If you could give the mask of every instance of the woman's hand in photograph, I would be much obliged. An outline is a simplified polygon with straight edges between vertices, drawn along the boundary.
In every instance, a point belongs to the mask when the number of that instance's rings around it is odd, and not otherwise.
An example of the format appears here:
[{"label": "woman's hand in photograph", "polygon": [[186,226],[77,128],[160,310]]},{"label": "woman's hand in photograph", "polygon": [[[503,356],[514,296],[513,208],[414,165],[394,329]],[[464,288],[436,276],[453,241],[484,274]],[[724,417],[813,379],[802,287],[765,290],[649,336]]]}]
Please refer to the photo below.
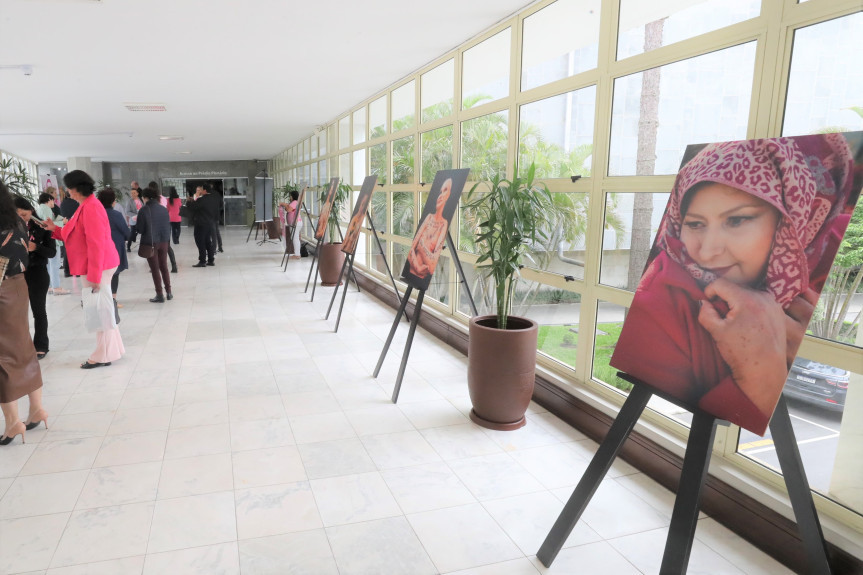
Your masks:
[{"label": "woman's hand in photograph", "polygon": [[712,336],[723,359],[730,367],[734,381],[751,401],[765,414],[770,414],[788,375],[786,331],[787,316],[771,294],[735,284],[720,277],[705,288],[705,294],[709,299],[719,298],[727,303],[729,310],[723,319],[709,301],[702,301],[698,321]]},{"label": "woman's hand in photograph", "polygon": [[42,221],[42,227],[49,231],[52,231],[58,227],[53,221],[53,220],[49,218]]},{"label": "woman's hand in photograph", "polygon": [[790,369],[812,316],[819,297],[819,293],[809,287],[805,292],[795,298],[785,311],[786,316],[785,320],[786,326],[786,359],[788,368]]},{"label": "woman's hand in photograph", "polygon": [[37,248],[36,244],[33,241],[29,241],[28,244],[28,252],[32,252],[36,250]]}]

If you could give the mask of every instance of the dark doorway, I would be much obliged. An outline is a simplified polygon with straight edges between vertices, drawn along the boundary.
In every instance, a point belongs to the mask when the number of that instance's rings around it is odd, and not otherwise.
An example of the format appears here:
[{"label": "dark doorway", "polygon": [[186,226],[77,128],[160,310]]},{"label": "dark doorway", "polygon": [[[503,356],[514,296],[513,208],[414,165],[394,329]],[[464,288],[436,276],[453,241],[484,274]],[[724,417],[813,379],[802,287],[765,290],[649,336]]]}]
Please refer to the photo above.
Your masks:
[{"label": "dark doorway", "polygon": [[198,186],[202,186],[208,183],[212,185],[213,191],[215,193],[219,196],[220,208],[220,212],[219,225],[224,225],[224,183],[222,179],[185,179],[185,190],[188,197],[193,196]]}]

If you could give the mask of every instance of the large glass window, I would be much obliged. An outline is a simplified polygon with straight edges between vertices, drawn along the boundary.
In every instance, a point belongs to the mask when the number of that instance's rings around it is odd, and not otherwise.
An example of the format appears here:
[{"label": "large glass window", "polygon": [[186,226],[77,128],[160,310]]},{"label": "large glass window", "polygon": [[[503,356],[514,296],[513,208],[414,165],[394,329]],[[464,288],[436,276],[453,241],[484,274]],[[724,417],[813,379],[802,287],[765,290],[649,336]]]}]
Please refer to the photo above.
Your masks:
[{"label": "large glass window", "polygon": [[316,159],[318,154],[318,141],[319,139],[318,135],[313,135],[310,139],[310,150],[311,154],[310,159]]},{"label": "large glass window", "polygon": [[318,156],[322,158],[327,154],[327,131],[321,131],[318,136],[319,141],[318,142]]},{"label": "large glass window", "polygon": [[676,174],[687,144],[746,139],[756,48],[755,42],[751,42],[616,79],[614,85],[609,176],[669,174]]},{"label": "large glass window", "polygon": [[669,197],[669,193],[640,193],[619,192],[607,194],[604,219],[600,283],[634,292],[644,269]]},{"label": "large glass window", "polygon": [[[560,0],[535,13],[524,20],[523,35],[521,90],[526,90],[574,75],[596,67],[598,55],[598,43],[600,16],[597,3],[593,0]],[[574,22],[578,22],[578,33],[574,34],[572,28]]]},{"label": "large glass window", "polygon": [[387,97],[384,95],[369,104],[369,139],[374,139],[384,136],[387,132]]},{"label": "large glass window", "polygon": [[349,147],[351,145],[350,136],[350,116],[346,116],[340,119],[338,124],[339,128],[339,148],[342,149]]},{"label": "large glass window", "polygon": [[353,136],[352,143],[354,144],[358,144],[366,141],[366,128],[367,124],[366,119],[366,109],[364,107],[352,113]]},{"label": "large glass window", "polygon": [[536,163],[536,176],[542,178],[568,178],[575,175],[590,176],[593,148],[593,134],[595,110],[596,86],[591,86],[580,90],[566,93],[522,106],[520,110],[518,171],[520,175],[525,175],[531,163]]},{"label": "large glass window", "polygon": [[432,182],[437,171],[447,169],[452,169],[453,165],[453,126],[446,126],[438,129],[422,133],[421,137],[422,147],[422,182],[428,183]]},{"label": "large glass window", "polygon": [[760,12],[761,0],[667,0],[646,2],[642,0],[620,0],[620,29],[617,58],[622,59],[693,37],[758,16]]},{"label": "large glass window", "polygon": [[352,177],[349,181],[355,186],[362,184],[364,179],[366,176],[366,150],[363,149],[353,151]]},{"label": "large glass window", "polygon": [[393,224],[392,229],[394,234],[409,238],[413,238],[416,228],[415,220],[416,208],[415,194],[412,192],[393,192]]},{"label": "large glass window", "polygon": [[454,60],[451,59],[429,71],[421,76],[421,90],[422,122],[426,122],[452,115],[453,111],[454,77]]},{"label": "large glass window", "polygon": [[397,132],[412,127],[415,123],[415,82],[411,81],[392,91],[392,131]]},{"label": "large glass window", "polygon": [[369,161],[370,175],[377,175],[377,183],[384,184],[388,183],[387,174],[387,144],[385,143],[369,146]]},{"label": "large glass window", "polygon": [[350,169],[350,153],[346,153],[339,156],[339,170],[338,175],[340,178],[341,182],[349,182],[351,170]]},{"label": "large glass window", "polygon": [[509,92],[511,30],[508,28],[464,52],[463,57],[462,86],[462,108],[466,109],[507,96]]},{"label": "large glass window", "polygon": [[829,131],[850,131],[863,129],[863,70],[857,61],[860,55],[860,35],[863,28],[863,12],[800,29],[795,32],[782,135],[794,136]]},{"label": "large glass window", "polygon": [[504,177],[506,173],[506,163],[508,144],[508,110],[474,118],[462,123],[461,156],[461,167],[471,168],[469,179],[474,180],[489,180],[496,175]]},{"label": "large glass window", "polygon": [[328,182],[328,177],[327,164],[326,160],[321,160],[318,164],[318,177],[321,182]]},{"label": "large glass window", "polygon": [[393,184],[405,184],[414,183],[414,175],[415,153],[414,136],[407,136],[393,141]]}]

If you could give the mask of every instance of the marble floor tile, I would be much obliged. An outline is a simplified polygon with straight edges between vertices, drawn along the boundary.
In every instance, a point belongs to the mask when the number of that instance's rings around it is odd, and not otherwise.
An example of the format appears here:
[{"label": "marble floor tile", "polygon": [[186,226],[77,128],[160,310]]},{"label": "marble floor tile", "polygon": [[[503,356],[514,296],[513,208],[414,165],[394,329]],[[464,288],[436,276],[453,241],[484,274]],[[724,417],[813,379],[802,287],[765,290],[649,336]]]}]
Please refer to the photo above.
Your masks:
[{"label": "marble floor tile", "polygon": [[740,537],[711,518],[706,518],[698,521],[695,537],[736,567],[749,575],[792,575],[794,572],[760,550],[748,544]]},{"label": "marble floor tile", "polygon": [[119,435],[152,431],[165,431],[169,428],[172,410],[172,406],[161,406],[136,409],[117,410],[106,434],[111,435]]},{"label": "marble floor tile", "polygon": [[[614,549],[631,563],[637,570],[646,575],[655,575],[659,574],[668,531],[667,527],[614,539],[607,541]],[[744,573],[720,555],[703,543],[696,535],[691,551],[688,568],[688,573],[702,575],[740,575]]]},{"label": "marble floor tile", "polygon": [[176,385],[158,386],[127,389],[120,404],[120,409],[137,409],[151,407],[172,406],[174,401],[174,396]]},{"label": "marble floor tile", "polygon": [[163,459],[167,435],[167,431],[152,431],[140,433],[121,435],[109,436],[104,439],[93,467],[102,467],[156,461]]},{"label": "marble floor tile", "polygon": [[298,445],[298,449],[309,478],[314,479],[376,471],[377,467],[368,454],[364,445],[359,439],[354,438]]},{"label": "marble floor tile", "polygon": [[641,575],[641,571],[606,542],[600,541],[595,543],[563,549],[559,554],[550,568],[545,568],[535,556],[531,558],[540,573],[550,575],[571,574],[575,573],[587,575],[606,575],[610,573],[617,575]]},{"label": "marble floor tile", "polygon": [[237,536],[234,492],[223,492],[156,501],[147,551],[150,554],[236,541]]},{"label": "marble floor tile", "polygon": [[529,473],[507,453],[496,454],[448,461],[450,467],[477,499],[482,500],[501,498],[544,490],[543,486],[534,476]]},{"label": "marble floor tile", "polygon": [[283,406],[271,395],[263,395],[259,396],[251,396],[233,397],[229,398],[229,417],[232,422],[239,421],[252,421],[264,419],[278,419],[286,417],[286,412]]},{"label": "marble floor tile", "polygon": [[421,432],[425,438],[445,460],[460,459],[468,457],[498,453],[503,450],[485,434],[483,429],[470,422],[469,424],[448,426],[423,429]]},{"label": "marble floor tile", "polygon": [[123,397],[124,391],[116,391],[114,392],[92,393],[78,393],[74,395],[67,401],[61,415],[89,414],[88,413],[112,411],[117,409]]},{"label": "marble floor tile", "polygon": [[438,573],[434,565],[404,516],[389,518],[327,528],[326,532],[339,570],[340,575],[386,574],[399,575],[405,574],[418,575],[432,575]]},{"label": "marble floor tile", "polygon": [[48,569],[50,563],[71,514],[67,512],[57,514],[36,516],[7,520],[0,520],[0,573],[9,574]]},{"label": "marble floor tile", "polygon": [[586,469],[589,462],[572,450],[567,443],[515,451],[510,454],[520,465],[540,481],[546,488],[551,489],[576,485]]},{"label": "marble floor tile", "polygon": [[38,445],[20,471],[20,475],[32,475],[84,469],[89,469],[93,464],[103,442],[103,437],[91,437],[89,438],[65,440],[61,441],[43,442]]},{"label": "marble floor tile", "polygon": [[153,509],[153,503],[140,503],[126,505],[74,511],[71,516],[51,562],[51,567],[60,567],[140,555],[145,554]]},{"label": "marble floor tile", "polygon": [[144,555],[133,557],[90,563],[65,567],[52,568],[47,571],[46,575],[140,575],[144,564]]},{"label": "marble floor tile", "polygon": [[384,406],[344,411],[345,414],[359,436],[365,436],[414,430],[413,424],[406,418],[397,405]]},{"label": "marble floor tile", "polygon": [[307,479],[306,473],[298,450],[294,445],[274,448],[238,452],[233,454],[233,472],[235,489],[290,483]]},{"label": "marble floor tile", "polygon": [[380,474],[375,472],[347,475],[310,481],[324,526],[329,526],[366,521],[401,515],[401,510],[392,495]]},{"label": "marble floor tile", "polygon": [[0,519],[10,519],[31,516],[53,514],[73,510],[89,473],[89,470],[80,470],[18,477],[0,500]]},{"label": "marble floor tile", "polygon": [[321,528],[323,524],[319,515],[314,496],[308,482],[298,482],[289,484],[244,489],[236,491],[236,506],[238,539],[248,539]]},{"label": "marble floor tile", "polygon": [[199,383],[185,383],[178,385],[175,391],[174,405],[178,405],[190,403],[227,400],[227,385],[224,374],[221,374],[221,380],[211,381],[206,381]]},{"label": "marble floor tile", "polygon": [[189,403],[175,406],[172,413],[170,428],[194,427],[206,425],[212,425],[229,422],[229,412],[227,400],[218,400]]},{"label": "marble floor tile", "polygon": [[451,425],[462,425],[470,423],[468,419],[448,401],[444,400],[436,400],[427,402],[417,403],[399,404],[399,408],[417,429],[446,426]]},{"label": "marble floor tile", "polygon": [[[14,443],[4,447],[3,458],[0,458],[0,478],[12,478],[16,477],[36,450],[38,444],[30,444]],[[98,451],[98,445],[95,450]]]},{"label": "marble floor tile", "polygon": [[78,509],[85,509],[120,505],[132,503],[155,501],[162,466],[160,462],[151,462],[91,469],[75,506]]},{"label": "marble floor tile", "polygon": [[327,389],[318,390],[287,394],[282,396],[285,412],[289,417],[338,412],[341,408],[332,393]]},{"label": "marble floor tile", "polygon": [[418,431],[406,431],[402,432],[365,437],[361,440],[377,466],[381,469],[388,469],[437,462],[441,460],[439,455]]},{"label": "marble floor tile", "polygon": [[463,570],[451,572],[445,575],[538,575],[539,572],[528,558],[517,559]]},{"label": "marble floor tile", "polygon": [[474,497],[445,463],[433,463],[424,465],[385,470],[381,474],[404,513],[412,513],[462,505],[477,502]]},{"label": "marble floor tile", "polygon": [[49,423],[51,426],[45,441],[61,441],[96,437],[100,438],[105,435],[113,418],[113,412],[100,412],[96,413],[65,415],[59,415],[51,419]]},{"label": "marble floor tile", "polygon": [[479,503],[463,506],[407,515],[407,518],[436,567],[443,573],[519,558],[523,555],[518,548]]},{"label": "marble floor tile", "polygon": [[221,424],[171,429],[168,433],[164,459],[173,459],[221,453],[227,453],[231,452],[230,427],[228,423]]},{"label": "marble floor tile", "polygon": [[243,575],[340,575],[326,535],[322,529],[254,539],[243,540],[239,542],[240,565]]},{"label": "marble floor tile", "polygon": [[233,472],[231,454],[227,453],[168,460],[163,461],[159,482],[157,499],[165,499],[233,490]]},{"label": "marble floor tile", "polygon": [[290,422],[294,435],[297,444],[352,438],[356,437],[356,433],[343,413],[339,412],[300,416],[289,417]]},{"label": "marble floor tile", "polygon": [[236,542],[226,543],[147,555],[143,567],[143,575],[161,575],[170,573],[172,575],[240,575],[239,552]]},{"label": "marble floor tile", "polygon": [[294,445],[295,441],[288,418],[280,418],[278,419],[265,419],[250,421],[233,421],[230,425],[230,435],[231,447],[234,452]]}]

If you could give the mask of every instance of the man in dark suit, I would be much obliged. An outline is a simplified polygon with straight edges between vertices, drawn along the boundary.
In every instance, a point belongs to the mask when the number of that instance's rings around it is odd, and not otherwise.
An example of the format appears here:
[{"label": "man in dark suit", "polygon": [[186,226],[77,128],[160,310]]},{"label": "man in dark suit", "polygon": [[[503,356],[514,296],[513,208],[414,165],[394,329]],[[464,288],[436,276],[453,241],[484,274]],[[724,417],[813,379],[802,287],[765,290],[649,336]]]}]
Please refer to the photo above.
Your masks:
[{"label": "man in dark suit", "polygon": [[218,197],[212,193],[212,187],[209,183],[197,187],[195,195],[187,201],[186,205],[191,212],[194,220],[194,237],[199,253],[199,262],[192,267],[214,266],[216,246],[215,235],[215,227],[218,223],[220,207]]}]

